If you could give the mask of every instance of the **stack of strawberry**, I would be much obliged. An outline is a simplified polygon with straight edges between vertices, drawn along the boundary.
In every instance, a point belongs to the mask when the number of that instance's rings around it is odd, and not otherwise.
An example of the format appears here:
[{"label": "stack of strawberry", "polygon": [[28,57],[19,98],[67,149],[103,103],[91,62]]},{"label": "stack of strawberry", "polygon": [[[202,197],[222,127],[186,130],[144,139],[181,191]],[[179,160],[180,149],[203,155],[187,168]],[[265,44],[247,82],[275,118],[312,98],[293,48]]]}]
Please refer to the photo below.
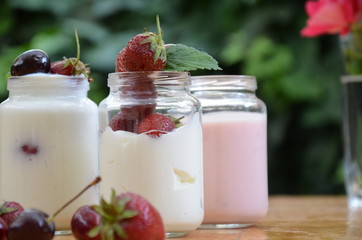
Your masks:
[{"label": "stack of strawberry", "polygon": [[181,44],[164,44],[162,32],[158,16],[157,17],[157,25],[158,33],[146,32],[137,35],[130,40],[124,49],[119,52],[116,62],[116,72],[138,72],[139,79],[134,79],[122,87],[121,94],[132,94],[132,97],[136,100],[148,99],[150,101],[146,104],[137,104],[130,106],[122,106],[119,112],[110,119],[109,125],[113,131],[123,130],[140,134],[145,133],[152,137],[159,137],[163,134],[170,132],[178,125],[171,117],[154,112],[156,107],[155,99],[157,98],[157,94],[155,86],[152,81],[147,76],[149,71],[189,71],[199,69],[219,70],[220,69],[216,60],[212,58],[209,54]]}]

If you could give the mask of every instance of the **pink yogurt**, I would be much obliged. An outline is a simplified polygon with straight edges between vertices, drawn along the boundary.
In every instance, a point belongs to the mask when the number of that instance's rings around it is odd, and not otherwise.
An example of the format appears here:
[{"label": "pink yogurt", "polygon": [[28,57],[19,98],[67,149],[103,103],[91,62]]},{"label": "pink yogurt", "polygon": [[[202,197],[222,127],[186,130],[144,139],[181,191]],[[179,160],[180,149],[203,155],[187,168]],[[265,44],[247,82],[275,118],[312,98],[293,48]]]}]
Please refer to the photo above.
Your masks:
[{"label": "pink yogurt", "polygon": [[204,224],[239,224],[240,226],[252,224],[259,222],[265,217],[268,209],[267,158],[267,141],[266,143],[267,120],[266,113],[234,112],[225,111],[227,112],[219,112],[207,113],[203,115],[204,159],[204,177],[205,211]]}]

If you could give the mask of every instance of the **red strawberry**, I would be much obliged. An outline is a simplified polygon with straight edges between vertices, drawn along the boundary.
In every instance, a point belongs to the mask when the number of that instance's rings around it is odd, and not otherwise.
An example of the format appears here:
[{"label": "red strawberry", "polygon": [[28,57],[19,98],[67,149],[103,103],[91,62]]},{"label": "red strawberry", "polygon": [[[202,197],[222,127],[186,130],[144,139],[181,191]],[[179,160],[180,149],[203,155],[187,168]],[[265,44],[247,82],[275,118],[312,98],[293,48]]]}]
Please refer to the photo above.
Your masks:
[{"label": "red strawberry", "polygon": [[51,64],[51,68],[50,72],[54,74],[58,74],[71,76],[72,74],[73,66],[72,64],[68,64],[68,66],[65,66],[66,62],[66,60],[61,60],[63,61],[59,61],[53,62]]},{"label": "red strawberry", "polygon": [[165,115],[157,113],[152,113],[143,119],[140,123],[138,127],[137,133],[139,134],[144,133],[152,137],[160,137],[161,135],[172,131],[176,126],[173,120]]},{"label": "red strawberry", "polygon": [[109,123],[109,125],[113,131],[123,130],[124,131],[135,132],[137,128],[139,122],[138,120],[138,116],[133,116],[119,112],[115,115],[112,118]]},{"label": "red strawberry", "polygon": [[50,72],[54,74],[58,74],[70,76],[74,76],[79,75],[84,73],[85,77],[89,78],[90,70],[90,68],[76,58],[65,58],[64,60],[58,61],[51,63],[51,67]]},{"label": "red strawberry", "polygon": [[8,225],[20,215],[20,213],[24,211],[23,207],[18,203],[13,201],[5,201],[0,207],[0,218],[4,220],[6,223]]},{"label": "red strawberry", "polygon": [[162,31],[160,27],[159,19],[157,16],[157,23],[158,33],[146,32],[137,35],[130,40],[127,44],[125,48],[121,50],[117,57],[116,64],[116,72],[137,71],[159,71],[163,70],[166,64],[166,51],[164,43],[162,39]]},{"label": "red strawberry", "polygon": [[112,191],[112,195],[110,203],[108,203],[103,199],[101,199],[101,206],[92,206],[101,216],[101,225],[91,231],[91,236],[95,236],[101,233],[101,235],[111,232],[115,240],[165,240],[165,232],[162,219],[159,213],[145,198],[133,193],[124,193],[116,196],[114,191]]},{"label": "red strawberry", "polygon": [[65,58],[64,56],[64,59],[60,61],[52,62],[51,65],[50,72],[54,74],[57,74],[70,76],[74,76],[82,74],[90,81],[93,79],[89,77],[90,71],[90,67],[89,69],[88,64],[84,64],[84,63],[80,61],[80,46],[78,36],[76,31],[75,30],[75,35],[77,47],[77,58]]}]

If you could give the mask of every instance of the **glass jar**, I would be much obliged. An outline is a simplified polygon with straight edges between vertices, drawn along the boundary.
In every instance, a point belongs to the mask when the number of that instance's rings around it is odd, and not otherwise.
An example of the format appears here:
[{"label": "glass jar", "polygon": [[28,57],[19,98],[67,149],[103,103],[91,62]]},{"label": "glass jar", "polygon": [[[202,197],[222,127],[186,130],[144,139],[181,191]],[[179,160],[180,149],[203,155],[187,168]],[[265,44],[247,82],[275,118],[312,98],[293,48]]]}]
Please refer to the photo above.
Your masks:
[{"label": "glass jar", "polygon": [[[99,174],[98,169],[98,117],[96,104],[87,98],[87,92],[90,84],[86,78],[69,76],[46,74],[30,74],[22,76],[9,78],[8,82],[9,98],[0,104],[0,199],[19,202],[25,208],[37,208],[51,215],[72,198]],[[55,218],[56,230],[65,233],[70,231],[70,223],[72,216],[78,207],[87,204],[95,204],[99,202],[99,190],[95,187],[86,192],[73,203],[65,209]]]},{"label": "glass jar", "polygon": [[[199,102],[189,93],[190,79],[188,72],[134,72],[112,73],[108,75],[109,96],[99,104],[100,130],[100,169],[102,181],[100,186],[102,197],[110,197],[112,187],[117,193],[128,191],[136,193],[147,199],[160,213],[164,223],[167,236],[172,237],[182,236],[194,230],[201,224],[203,217],[203,183],[202,160],[202,129]],[[143,120],[156,113],[167,116],[177,122],[175,129],[154,135],[150,132],[138,133]]]},{"label": "glass jar", "polygon": [[192,77],[191,93],[201,102],[203,113],[203,139],[205,208],[205,215],[202,227],[207,228],[234,228],[247,226],[259,222],[265,217],[268,207],[267,164],[267,122],[266,105],[254,95],[257,88],[256,78],[252,76],[245,76],[218,75],[214,76],[200,76]]}]

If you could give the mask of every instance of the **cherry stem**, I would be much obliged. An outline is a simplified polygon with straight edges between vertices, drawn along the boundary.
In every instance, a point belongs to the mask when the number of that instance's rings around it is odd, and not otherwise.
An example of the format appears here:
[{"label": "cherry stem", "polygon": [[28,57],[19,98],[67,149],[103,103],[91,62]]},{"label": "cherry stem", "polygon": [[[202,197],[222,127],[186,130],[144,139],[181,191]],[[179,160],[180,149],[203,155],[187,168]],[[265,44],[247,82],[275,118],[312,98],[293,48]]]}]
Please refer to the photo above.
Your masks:
[{"label": "cherry stem", "polygon": [[97,177],[81,191],[74,197],[65,204],[58,210],[53,214],[53,216],[48,219],[48,222],[52,222],[55,217],[64,209],[80,196],[91,187],[97,184],[101,181],[101,177],[99,176]]}]

